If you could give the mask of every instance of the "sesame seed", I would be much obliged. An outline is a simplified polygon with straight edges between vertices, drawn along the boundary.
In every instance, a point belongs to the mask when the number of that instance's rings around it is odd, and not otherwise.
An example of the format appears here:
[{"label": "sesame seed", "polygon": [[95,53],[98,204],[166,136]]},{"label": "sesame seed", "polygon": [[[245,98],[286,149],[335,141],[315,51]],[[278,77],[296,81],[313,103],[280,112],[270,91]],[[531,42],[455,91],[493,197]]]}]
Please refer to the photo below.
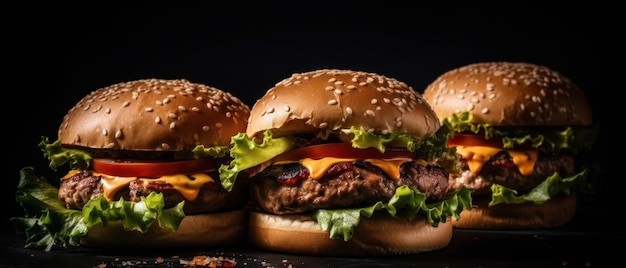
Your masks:
[{"label": "sesame seed", "polygon": [[285,105],[283,109],[285,112],[289,112],[290,110],[290,106],[286,105]]},{"label": "sesame seed", "polygon": [[210,127],[205,125],[203,127],[202,125],[202,130],[205,131],[209,131],[210,129]]},{"label": "sesame seed", "polygon": [[130,102],[127,101],[123,103],[123,107],[126,107],[130,105]]},{"label": "sesame seed", "polygon": [[144,111],[149,112],[153,112],[153,108],[149,107],[148,107],[144,109]]},{"label": "sesame seed", "polygon": [[326,128],[328,125],[328,123],[324,122],[319,124],[319,128]]},{"label": "sesame seed", "polygon": [[163,143],[162,142],[161,147],[166,150],[170,148],[169,144],[165,143]]},{"label": "sesame seed", "polygon": [[489,109],[487,108],[483,108],[481,111],[482,114],[488,114],[489,113]]},{"label": "sesame seed", "polygon": [[105,146],[108,150],[109,149],[116,147],[115,146],[115,144],[114,143],[110,143]]},{"label": "sesame seed", "polygon": [[178,109],[181,111],[187,111],[187,109],[183,106],[178,106]]},{"label": "sesame seed", "polygon": [[370,111],[369,109],[365,111],[365,115],[368,116],[373,116],[371,117],[375,116],[375,112],[371,110]]},{"label": "sesame seed", "polygon": [[107,136],[108,134],[108,133],[107,129],[103,129],[102,131],[102,135]]},{"label": "sesame seed", "polygon": [[351,107],[346,107],[346,109],[345,109],[347,114],[351,115],[352,113],[353,115],[353,111]]},{"label": "sesame seed", "polygon": [[333,99],[331,100],[329,100],[328,103],[330,105],[336,105],[338,103],[337,100]]},{"label": "sesame seed", "polygon": [[214,125],[218,128],[221,128],[223,126],[222,123],[217,123]]},{"label": "sesame seed", "polygon": [[177,115],[173,113],[169,113],[168,116],[169,118],[173,119],[177,119]]},{"label": "sesame seed", "polygon": [[161,121],[160,117],[156,116],[158,117],[155,117],[155,123],[160,124],[161,122]]},{"label": "sesame seed", "polygon": [[169,127],[171,128],[169,129],[174,129],[176,126],[175,122],[171,122],[173,123],[170,123]]}]

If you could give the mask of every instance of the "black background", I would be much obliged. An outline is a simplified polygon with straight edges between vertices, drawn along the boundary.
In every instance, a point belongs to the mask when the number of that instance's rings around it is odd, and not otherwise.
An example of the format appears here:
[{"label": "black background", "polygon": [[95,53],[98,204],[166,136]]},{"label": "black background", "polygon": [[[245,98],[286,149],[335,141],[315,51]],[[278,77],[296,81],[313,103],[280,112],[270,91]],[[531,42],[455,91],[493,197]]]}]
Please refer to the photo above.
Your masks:
[{"label": "black background", "polygon": [[[182,78],[230,91],[250,106],[277,82],[293,73],[325,68],[341,68],[375,72],[404,81],[420,92],[439,75],[450,69],[476,62],[489,61],[522,61],[545,65],[571,78],[587,95],[594,111],[594,121],[605,119],[602,110],[603,100],[599,99],[599,57],[603,39],[598,30],[602,25],[597,19],[601,9],[593,6],[548,7],[529,3],[522,6],[449,6],[428,7],[412,1],[401,4],[393,1],[375,2],[347,1],[293,3],[289,2],[230,2],[219,4],[161,6],[152,3],[142,7],[112,7],[91,3],[89,7],[77,5],[23,6],[4,13],[15,13],[12,20],[4,22],[5,34],[5,69],[9,71],[5,81],[5,118],[11,120],[4,126],[5,154],[4,215],[18,216],[22,213],[14,198],[20,167],[34,166],[36,172],[53,181],[58,180],[58,175],[49,170],[37,145],[43,135],[55,139],[58,127],[65,113],[86,94],[98,88],[125,81],[147,78]],[[601,191],[599,196],[609,196],[616,187],[609,187]],[[601,137],[597,147],[601,152],[608,142]],[[600,202],[599,209],[610,209],[610,203]],[[11,225],[6,217],[3,224]]]}]

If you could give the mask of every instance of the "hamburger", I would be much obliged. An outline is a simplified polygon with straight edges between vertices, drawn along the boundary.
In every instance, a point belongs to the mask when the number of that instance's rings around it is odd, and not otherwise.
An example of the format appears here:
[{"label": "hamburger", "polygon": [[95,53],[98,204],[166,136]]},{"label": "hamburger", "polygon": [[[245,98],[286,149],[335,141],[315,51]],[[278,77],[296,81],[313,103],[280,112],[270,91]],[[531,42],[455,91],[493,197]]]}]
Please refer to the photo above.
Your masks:
[{"label": "hamburger", "polygon": [[11,221],[28,235],[25,247],[44,247],[48,250],[55,246],[79,245],[102,248],[183,248],[232,244],[245,238],[247,219],[247,178],[239,178],[238,183],[226,191],[219,180],[219,167],[230,162],[229,149],[232,135],[245,131],[250,108],[232,94],[216,88],[186,80],[144,79],[115,84],[95,90],[83,98],[66,113],[59,128],[57,140],[53,141],[44,136],[38,145],[54,171],[60,173],[58,186],[36,175],[33,167],[23,167],[16,197],[26,212],[25,217],[14,217]]},{"label": "hamburger", "polygon": [[461,219],[453,222],[454,227],[484,229],[525,229],[557,227],[570,222],[576,213],[578,194],[592,190],[588,179],[593,169],[582,156],[591,150],[597,135],[598,126],[592,122],[592,110],[584,94],[570,79],[547,67],[523,62],[483,62],[471,64],[445,72],[428,85],[423,94],[439,117],[454,133],[448,144],[456,149],[455,153],[441,159],[440,165],[453,164],[449,185],[452,190],[462,186],[472,188],[474,208],[461,212]]},{"label": "hamburger", "polygon": [[263,249],[286,253],[325,256],[386,255],[408,254],[439,249],[448,245],[452,235],[451,217],[457,217],[464,208],[471,207],[470,189],[448,192],[448,172],[430,160],[445,151],[449,132],[442,128],[437,116],[420,95],[404,82],[378,74],[359,71],[332,69],[322,69],[292,75],[268,90],[252,107],[246,131],[233,137],[230,165],[221,166],[220,177],[227,186],[235,183],[238,174],[247,173],[250,181],[250,212],[248,238],[251,245]]}]

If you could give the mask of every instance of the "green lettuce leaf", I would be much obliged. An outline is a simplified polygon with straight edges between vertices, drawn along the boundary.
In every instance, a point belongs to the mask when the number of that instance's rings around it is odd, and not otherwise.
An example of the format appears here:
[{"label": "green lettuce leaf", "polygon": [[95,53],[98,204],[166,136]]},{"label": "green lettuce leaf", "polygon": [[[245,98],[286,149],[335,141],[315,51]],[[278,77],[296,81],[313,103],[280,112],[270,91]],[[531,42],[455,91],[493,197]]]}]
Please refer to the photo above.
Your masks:
[{"label": "green lettuce leaf", "polygon": [[79,238],[87,233],[87,227],[82,220],[82,212],[77,210],[71,210],[64,207],[58,200],[58,190],[44,179],[35,175],[33,167],[26,167],[20,170],[20,179],[16,196],[16,200],[22,207],[25,213],[25,217],[14,217],[10,219],[18,230],[24,230],[26,237],[25,248],[38,248],[45,247],[47,252],[55,245],[59,245],[65,247],[69,245],[79,245]]},{"label": "green lettuce leaf", "polygon": [[68,164],[71,169],[87,170],[90,165],[92,157],[87,153],[83,151],[75,149],[70,149],[62,147],[58,140],[53,143],[50,143],[48,137],[42,136],[42,141],[37,145],[42,151],[46,159],[48,159],[50,168],[56,171],[60,167],[66,164]]},{"label": "green lettuce leaf", "polygon": [[230,147],[228,146],[221,146],[205,147],[202,145],[198,145],[192,150],[192,154],[193,152],[195,158],[200,158],[210,156],[214,158],[221,158],[229,156]]},{"label": "green lettuce leaf", "polygon": [[393,134],[376,134],[369,132],[362,127],[358,128],[353,127],[341,131],[345,133],[354,135],[351,141],[353,147],[362,149],[369,148],[375,148],[384,153],[386,147],[405,148],[419,156],[424,158],[427,160],[431,160],[439,156],[444,152],[448,150],[446,144],[452,133],[449,128],[445,127],[440,128],[433,136],[426,139],[417,139],[409,135],[392,133]]},{"label": "green lettuce leaf", "polygon": [[120,221],[126,230],[134,230],[145,232],[152,223],[156,220],[161,228],[177,229],[185,215],[182,209],[184,202],[179,203],[176,207],[164,209],[164,200],[162,194],[153,192],[139,202],[133,202],[121,200],[113,202],[109,202],[101,196],[88,202],[82,210],[66,209],[58,199],[58,189],[53,186],[44,178],[36,176],[32,167],[23,167],[20,172],[20,179],[16,195],[16,199],[25,212],[25,217],[14,217],[10,220],[18,230],[23,230],[26,235],[25,248],[40,248],[44,247],[47,252],[55,245],[64,247],[80,245],[80,237],[86,235],[90,226],[101,222],[105,227],[111,221]]},{"label": "green lettuce leaf", "polygon": [[463,187],[457,191],[449,193],[444,200],[434,203],[427,204],[425,195],[418,190],[408,186],[402,186],[397,188],[395,194],[387,203],[379,202],[369,207],[331,210],[327,209],[321,209],[313,213],[312,218],[318,222],[320,229],[329,232],[330,239],[342,239],[347,242],[353,235],[354,229],[359,224],[361,216],[370,217],[375,213],[387,213],[394,217],[411,217],[419,213],[425,215],[435,228],[441,222],[446,222],[448,217],[456,219],[460,219],[460,213],[464,210],[471,210],[472,206],[471,190],[467,187]]},{"label": "green lettuce leaf", "polygon": [[[231,190],[239,172],[261,164],[289,150],[306,145],[307,141],[294,136],[285,136],[278,138],[273,138],[271,130],[265,130],[263,141],[259,144],[253,139],[248,138],[245,133],[239,133],[231,138],[231,144],[230,155],[233,160],[227,165],[222,165],[219,170],[221,182],[225,189]],[[409,151],[416,152],[416,154],[429,160],[433,159],[449,149],[446,145],[447,141],[451,136],[451,131],[447,128],[441,127],[431,138],[424,140],[419,140],[407,135],[399,134],[378,135],[370,133],[362,128],[351,127],[350,129],[342,130],[344,133],[353,134],[352,145],[355,148],[376,148],[384,153],[386,147],[406,147]],[[320,132],[319,137],[328,137]]]},{"label": "green lettuce leaf", "polygon": [[235,181],[240,171],[259,165],[284,152],[293,148],[295,143],[293,137],[283,137],[274,139],[270,130],[266,130],[263,140],[261,144],[256,143],[253,139],[248,138],[245,133],[239,133],[231,138],[231,145],[230,154],[232,161],[227,165],[221,165],[219,169],[219,174],[223,187],[228,191],[232,190]]},{"label": "green lettuce leaf", "polygon": [[590,151],[597,138],[599,129],[599,123],[588,127],[560,126],[552,127],[540,126],[510,127],[492,126],[488,124],[482,124],[473,122],[473,116],[468,112],[464,112],[459,115],[455,114],[443,120],[443,125],[448,126],[454,133],[467,133],[482,134],[487,139],[494,138],[501,138],[503,143],[504,148],[513,148],[517,145],[524,144],[529,144],[535,148],[544,148],[549,152],[568,151],[576,153],[580,151]]},{"label": "green lettuce leaf", "polygon": [[557,194],[570,194],[573,192],[573,188],[582,183],[584,183],[584,179],[587,175],[587,170],[584,170],[570,177],[563,178],[557,173],[555,173],[526,194],[522,195],[517,195],[517,191],[494,183],[491,187],[492,195],[492,199],[489,204],[489,206],[494,206],[502,203],[509,204],[517,204],[527,202],[532,202],[536,204],[542,204]]}]

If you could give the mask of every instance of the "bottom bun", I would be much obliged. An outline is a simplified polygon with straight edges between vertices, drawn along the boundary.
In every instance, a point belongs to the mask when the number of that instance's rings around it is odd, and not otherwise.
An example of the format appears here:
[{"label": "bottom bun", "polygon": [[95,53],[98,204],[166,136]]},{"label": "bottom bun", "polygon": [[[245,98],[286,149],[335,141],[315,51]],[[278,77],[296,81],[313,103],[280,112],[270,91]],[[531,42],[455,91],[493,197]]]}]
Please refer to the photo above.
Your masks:
[{"label": "bottom bun", "polygon": [[343,256],[390,255],[411,254],[439,249],[448,245],[452,237],[453,229],[451,221],[439,223],[438,227],[434,227],[426,218],[395,218],[384,214],[380,215],[375,214],[371,218],[361,217],[359,224],[355,229],[352,238],[347,241],[329,238],[329,233],[320,229],[318,223],[308,216],[284,215],[273,215],[255,212],[251,212],[248,234],[250,243],[255,247],[278,252],[307,255],[328,256]]},{"label": "bottom bun", "polygon": [[568,195],[552,198],[540,205],[532,203],[512,204],[501,204],[489,207],[490,198],[474,197],[472,202],[473,206],[471,210],[466,210],[462,211],[458,220],[452,220],[454,228],[479,229],[533,229],[557,227],[566,224],[572,220],[576,211],[577,202],[577,198],[575,194]]},{"label": "bottom bun", "polygon": [[81,245],[90,247],[103,248],[113,248],[117,249],[124,248],[143,249],[166,248],[191,248],[234,244],[243,240],[247,230],[247,220],[248,214],[247,210],[242,209],[238,210],[220,213],[189,215],[184,217],[177,230],[167,229],[161,229],[155,221],[146,233],[142,233],[138,231],[126,231],[120,222],[111,222],[104,226],[100,223],[91,227],[86,235],[80,239]]}]

